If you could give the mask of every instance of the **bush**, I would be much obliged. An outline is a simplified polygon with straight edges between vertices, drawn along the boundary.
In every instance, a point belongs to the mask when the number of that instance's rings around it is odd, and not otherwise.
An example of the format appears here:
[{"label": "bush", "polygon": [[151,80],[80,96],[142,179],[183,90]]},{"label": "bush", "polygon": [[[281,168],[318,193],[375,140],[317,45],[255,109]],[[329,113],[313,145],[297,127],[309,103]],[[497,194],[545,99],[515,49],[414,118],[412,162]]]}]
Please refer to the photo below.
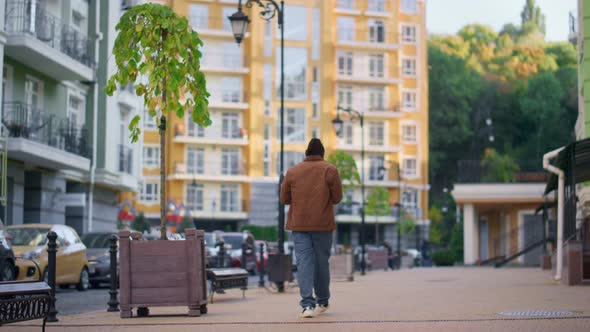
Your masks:
[{"label": "bush", "polygon": [[178,233],[183,233],[184,235],[185,229],[191,228],[195,228],[195,225],[191,216],[185,215],[187,216],[184,216],[181,223],[177,226],[176,231]]},{"label": "bush", "polygon": [[250,225],[246,225],[241,228],[241,231],[249,231],[253,235],[256,240],[263,240],[271,242],[275,242],[278,241],[278,231],[276,226],[262,226]]},{"label": "bush", "polygon": [[455,261],[455,256],[451,250],[443,249],[444,250],[439,250],[433,253],[432,257],[433,263],[437,266],[453,266]]},{"label": "bush", "polygon": [[450,244],[450,248],[455,258],[455,261],[459,262],[463,262],[463,222],[459,223],[456,223],[453,228],[451,236]]}]

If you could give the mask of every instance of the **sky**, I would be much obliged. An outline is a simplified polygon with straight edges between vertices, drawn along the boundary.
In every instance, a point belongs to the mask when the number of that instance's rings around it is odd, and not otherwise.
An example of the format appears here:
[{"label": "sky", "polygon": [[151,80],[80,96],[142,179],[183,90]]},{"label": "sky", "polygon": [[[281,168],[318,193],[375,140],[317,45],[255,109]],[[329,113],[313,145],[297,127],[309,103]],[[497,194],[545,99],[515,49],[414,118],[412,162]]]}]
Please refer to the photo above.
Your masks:
[{"label": "sky", "polygon": [[[426,0],[427,14],[427,26],[429,33],[442,34],[454,34],[466,24],[477,23],[491,26],[495,31],[499,31],[505,23],[512,23],[520,25],[520,13],[526,0]],[[568,19],[570,10],[576,13],[577,0],[536,0],[537,4],[546,18],[546,41],[567,41],[569,27]]]}]

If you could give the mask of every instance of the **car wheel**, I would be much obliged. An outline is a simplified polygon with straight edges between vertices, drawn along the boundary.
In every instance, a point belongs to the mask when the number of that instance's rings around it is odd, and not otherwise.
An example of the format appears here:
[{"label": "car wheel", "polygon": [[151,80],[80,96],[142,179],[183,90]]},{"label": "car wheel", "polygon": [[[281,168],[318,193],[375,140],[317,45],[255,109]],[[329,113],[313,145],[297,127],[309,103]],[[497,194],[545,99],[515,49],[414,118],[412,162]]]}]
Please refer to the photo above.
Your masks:
[{"label": "car wheel", "polygon": [[15,280],[16,276],[15,275],[15,268],[12,262],[6,260],[2,267],[2,270],[0,274],[0,280],[3,281],[10,281]]},{"label": "car wheel", "polygon": [[84,267],[80,274],[79,282],[76,286],[77,290],[80,291],[86,291],[90,287],[89,276],[88,268]]}]

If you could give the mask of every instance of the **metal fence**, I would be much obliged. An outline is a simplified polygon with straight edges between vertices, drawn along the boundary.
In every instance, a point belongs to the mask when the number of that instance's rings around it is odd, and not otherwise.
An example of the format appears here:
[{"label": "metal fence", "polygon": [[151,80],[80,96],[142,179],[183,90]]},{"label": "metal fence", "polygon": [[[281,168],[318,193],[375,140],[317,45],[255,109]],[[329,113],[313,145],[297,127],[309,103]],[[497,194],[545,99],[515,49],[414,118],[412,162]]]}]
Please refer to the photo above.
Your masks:
[{"label": "metal fence", "polygon": [[458,163],[457,177],[458,183],[507,183],[540,182],[545,182],[546,178],[546,173],[543,169],[541,160],[502,161],[498,162],[489,162],[482,160],[460,160]]}]

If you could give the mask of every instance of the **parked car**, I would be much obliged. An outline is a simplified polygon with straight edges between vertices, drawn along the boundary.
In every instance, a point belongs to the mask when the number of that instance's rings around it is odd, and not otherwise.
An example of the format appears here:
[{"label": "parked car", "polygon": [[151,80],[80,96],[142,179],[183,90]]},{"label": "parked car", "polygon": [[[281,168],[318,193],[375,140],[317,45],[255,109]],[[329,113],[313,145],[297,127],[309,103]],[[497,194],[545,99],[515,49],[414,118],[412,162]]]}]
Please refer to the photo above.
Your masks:
[{"label": "parked car", "polygon": [[89,281],[92,286],[96,288],[102,283],[110,283],[110,237],[116,234],[111,232],[95,232],[84,234],[81,239],[87,249],[86,252],[88,262],[89,274]]},{"label": "parked car", "polygon": [[10,281],[15,280],[17,274],[17,270],[15,261],[15,257],[12,248],[10,238],[6,232],[5,232],[3,223],[0,219],[0,281]]},{"label": "parked car", "polygon": [[18,273],[17,280],[47,280],[47,235],[49,231],[54,231],[58,236],[57,240],[56,267],[56,284],[63,287],[75,284],[79,291],[85,291],[90,287],[88,262],[86,255],[86,247],[82,242],[75,230],[70,227],[63,225],[39,224],[24,224],[26,225],[9,226],[4,230],[10,235],[15,255],[24,259],[17,259]]},{"label": "parked car", "polygon": [[[255,240],[252,234],[246,232],[242,233],[236,232],[226,233],[216,233],[223,241],[226,244],[227,252],[231,258],[231,267],[241,267],[247,270],[251,274],[255,274],[257,265],[256,260],[255,247]],[[248,245],[248,249],[245,254],[245,266],[242,266],[242,246],[244,243]]]}]

